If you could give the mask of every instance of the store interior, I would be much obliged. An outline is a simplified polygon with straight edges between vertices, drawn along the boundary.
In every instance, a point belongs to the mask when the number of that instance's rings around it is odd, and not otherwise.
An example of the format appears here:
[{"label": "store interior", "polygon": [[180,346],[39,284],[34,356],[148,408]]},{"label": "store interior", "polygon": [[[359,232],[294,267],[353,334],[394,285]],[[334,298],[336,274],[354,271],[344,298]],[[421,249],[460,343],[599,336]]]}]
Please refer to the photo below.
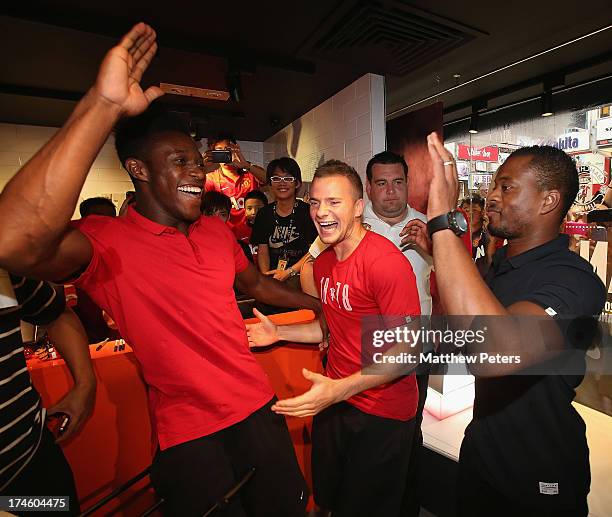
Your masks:
[{"label": "store interior", "polygon": [[[36,6],[6,5],[0,18],[0,55],[4,64],[0,88],[0,189],[59,128],[95,76],[96,66],[103,53],[128,26],[144,17],[159,31],[160,51],[145,79],[146,84],[169,84],[163,104],[185,120],[202,149],[218,132],[235,134],[247,160],[264,166],[278,156],[291,156],[301,164],[306,189],[316,166],[333,157],[348,162],[364,178],[367,161],[392,144],[390,126],[421,110],[439,110],[432,123],[444,136],[444,145],[455,156],[460,182],[459,200],[476,192],[484,197],[498,168],[515,149],[530,145],[551,145],[564,150],[577,161],[581,189],[572,211],[573,221],[587,223],[587,213],[599,208],[612,180],[612,30],[608,17],[610,2],[590,0],[580,7],[569,2],[497,4],[478,0],[469,8],[458,2],[385,2],[341,0],[315,4],[311,2],[271,2],[266,6],[244,2],[234,2],[231,9],[187,2],[157,10],[141,2],[127,6],[115,1],[92,5],[56,0]],[[150,427],[145,388],[130,348],[111,341],[91,345],[99,382],[96,411],[77,438],[63,448],[73,468],[83,508],[90,508],[151,465]],[[586,422],[591,464],[590,516],[612,516],[612,458],[608,451],[612,438],[612,358],[609,321],[612,316],[612,299],[608,293],[601,342],[587,353],[587,375],[578,390],[574,406]],[[427,482],[447,486],[450,493],[463,433],[472,416],[473,378],[465,371],[431,377],[423,424],[424,452],[432,468],[422,474]],[[305,364],[321,372],[319,353],[298,344],[256,354],[279,395],[293,395],[307,388],[299,372]],[[107,197],[119,208],[133,185],[116,157],[112,136],[102,147],[79,198]],[[612,220],[595,223],[597,237],[575,236],[575,251],[591,262],[608,288],[612,277]],[[55,402],[70,384],[68,369],[61,360],[50,357],[30,361],[31,376],[47,404]],[[139,515],[156,502],[147,479],[140,479],[96,515]],[[310,477],[309,421],[292,420],[288,423],[302,470]],[[446,502],[429,492],[423,515],[454,515]],[[301,312],[277,316],[292,322],[308,320],[313,315]],[[410,196],[429,183],[426,175],[408,185]]]}]

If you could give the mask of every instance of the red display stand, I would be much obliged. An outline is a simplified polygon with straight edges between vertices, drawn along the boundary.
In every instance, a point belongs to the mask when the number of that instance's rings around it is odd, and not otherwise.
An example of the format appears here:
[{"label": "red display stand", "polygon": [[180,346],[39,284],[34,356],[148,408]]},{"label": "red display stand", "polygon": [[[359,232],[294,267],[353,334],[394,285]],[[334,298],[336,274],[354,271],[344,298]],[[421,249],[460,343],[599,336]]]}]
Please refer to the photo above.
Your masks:
[{"label": "red display stand", "polygon": [[[146,393],[139,366],[129,345],[124,350],[115,352],[115,342],[108,342],[98,352],[92,345],[91,353],[98,382],[98,387],[93,415],[85,424],[79,434],[62,447],[74,473],[82,509],[86,509],[150,465],[152,460],[151,433]],[[302,377],[302,367],[317,372],[322,372],[320,353],[316,345],[287,344],[283,346],[274,346],[254,353],[266,372],[279,399],[296,396],[308,390],[311,384]],[[33,383],[41,394],[45,408],[49,407],[60,399],[69,389],[72,383],[68,369],[63,360],[41,361],[35,359],[29,362]],[[155,497],[145,478],[112,502],[100,509],[95,515],[138,515],[154,503]],[[300,465],[311,487],[310,449],[311,419],[288,418],[287,421]],[[274,321],[281,324],[304,323],[314,318],[312,311],[297,311],[273,316]]]}]

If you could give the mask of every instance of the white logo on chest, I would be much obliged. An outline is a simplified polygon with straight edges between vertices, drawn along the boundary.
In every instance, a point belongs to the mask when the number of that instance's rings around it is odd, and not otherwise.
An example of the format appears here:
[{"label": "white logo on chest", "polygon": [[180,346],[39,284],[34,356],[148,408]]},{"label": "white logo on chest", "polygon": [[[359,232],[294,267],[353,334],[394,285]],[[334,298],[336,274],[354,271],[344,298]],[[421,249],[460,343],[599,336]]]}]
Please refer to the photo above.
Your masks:
[{"label": "white logo on chest", "polygon": [[330,285],[330,277],[322,277],[320,281],[320,297],[323,303],[327,305],[334,305],[341,309],[348,311],[352,311],[352,309],[349,298],[349,285],[338,282]]}]

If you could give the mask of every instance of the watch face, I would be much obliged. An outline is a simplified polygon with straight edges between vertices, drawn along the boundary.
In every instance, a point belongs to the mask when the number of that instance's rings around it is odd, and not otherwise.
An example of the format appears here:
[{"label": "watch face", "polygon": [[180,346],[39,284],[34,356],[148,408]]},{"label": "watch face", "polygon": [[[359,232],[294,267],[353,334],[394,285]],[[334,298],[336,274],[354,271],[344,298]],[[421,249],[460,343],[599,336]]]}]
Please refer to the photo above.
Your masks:
[{"label": "watch face", "polygon": [[462,212],[458,211],[454,211],[453,213],[454,215],[455,223],[457,227],[461,232],[462,234],[466,232],[468,229],[468,224],[466,219]]}]

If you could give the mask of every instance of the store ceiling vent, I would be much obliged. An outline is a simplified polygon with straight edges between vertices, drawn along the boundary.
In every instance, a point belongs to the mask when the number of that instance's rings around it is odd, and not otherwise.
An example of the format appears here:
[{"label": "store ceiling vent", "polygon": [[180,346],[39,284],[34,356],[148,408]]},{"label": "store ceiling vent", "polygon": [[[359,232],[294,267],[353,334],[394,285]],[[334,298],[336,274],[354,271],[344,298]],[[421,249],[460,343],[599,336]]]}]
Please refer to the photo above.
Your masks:
[{"label": "store ceiling vent", "polygon": [[370,59],[378,65],[379,69],[370,71],[384,74],[389,73],[400,76],[404,75],[422,66],[481,35],[486,33],[460,23],[411,6],[404,2],[399,1],[345,0],[338,5],[324,23],[297,49],[298,53],[332,61],[352,63],[356,65],[362,64]]}]

